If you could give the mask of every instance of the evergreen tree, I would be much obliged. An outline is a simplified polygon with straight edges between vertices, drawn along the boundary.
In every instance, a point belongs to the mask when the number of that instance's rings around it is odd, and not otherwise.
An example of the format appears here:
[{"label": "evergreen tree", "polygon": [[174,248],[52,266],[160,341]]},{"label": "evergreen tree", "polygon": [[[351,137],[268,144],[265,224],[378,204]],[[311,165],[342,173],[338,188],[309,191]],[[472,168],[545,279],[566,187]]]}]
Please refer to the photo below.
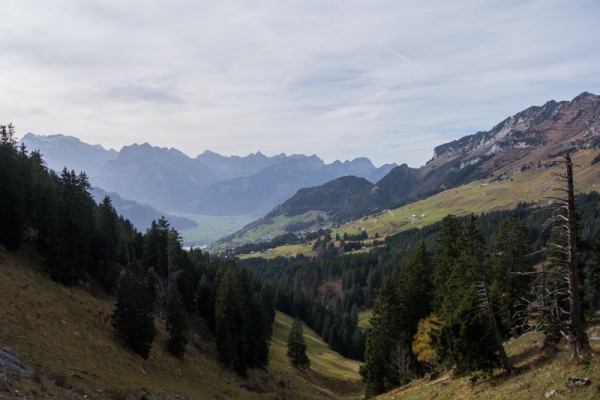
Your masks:
[{"label": "evergreen tree", "polygon": [[461,235],[462,227],[457,217],[449,213],[442,221],[439,235],[437,241],[437,249],[435,253],[435,268],[433,277],[434,291],[434,305],[436,309],[442,305],[446,296],[452,294],[446,292],[446,287],[445,283],[459,255],[458,241]]},{"label": "evergreen tree", "polygon": [[19,155],[16,149],[16,140],[12,123],[7,126],[1,125],[0,128],[0,244],[5,245],[9,249],[18,249],[23,235],[24,225],[23,210],[22,206],[23,202],[23,183],[19,177]]},{"label": "evergreen tree", "polygon": [[130,270],[126,270],[121,280],[117,294],[117,300],[115,304],[115,309],[113,313],[113,326],[118,336],[130,347],[137,353],[141,355],[144,359],[148,359],[156,332],[154,324],[154,310],[152,300],[148,288],[144,279],[138,276]]},{"label": "evergreen tree", "polygon": [[359,372],[365,385],[365,397],[369,398],[388,391],[395,387],[399,386],[400,383],[391,365],[390,355],[399,341],[399,337],[401,318],[396,282],[389,277],[380,291],[370,319],[370,327],[367,333],[365,355],[365,363],[360,366]]},{"label": "evergreen tree", "polygon": [[90,185],[85,173],[77,174],[64,168],[59,179],[58,230],[53,236],[54,240],[49,245],[49,262],[51,277],[67,285],[75,284],[79,279],[87,279],[86,274],[92,266],[91,250],[94,234],[94,215],[96,204],[89,192]]},{"label": "evergreen tree", "polygon": [[307,346],[304,337],[302,323],[299,318],[296,318],[293,323],[291,331],[288,337],[287,350],[287,355],[293,367],[299,369],[306,369],[310,368],[310,361],[306,353]]},{"label": "evergreen tree", "polygon": [[215,286],[216,282],[211,283],[209,277],[205,274],[203,274],[198,284],[195,298],[196,308],[202,318],[204,318],[208,323],[210,331],[215,331],[215,314],[216,290]]},{"label": "evergreen tree", "polygon": [[458,245],[459,255],[451,267],[450,272],[444,284],[444,300],[439,310],[440,324],[440,330],[434,333],[433,339],[438,357],[453,366],[459,374],[480,370],[490,370],[494,367],[499,366],[500,361],[497,355],[496,345],[492,336],[489,331],[489,321],[487,315],[483,312],[477,286],[483,275],[483,266],[485,258],[485,245],[476,225],[476,217],[471,215],[461,234]]},{"label": "evergreen tree", "polygon": [[177,357],[182,357],[185,353],[189,340],[188,332],[189,328],[188,316],[185,309],[181,295],[177,290],[172,290],[171,294],[168,296],[166,304],[166,329],[169,334],[169,339],[167,345],[168,352]]},{"label": "evergreen tree", "polygon": [[269,283],[263,285],[260,291],[259,295],[261,304],[266,317],[269,323],[274,323],[276,314],[275,310],[274,301],[275,292]]},{"label": "evergreen tree", "polygon": [[94,259],[94,268],[92,274],[107,293],[114,293],[117,287],[121,269],[119,262],[120,226],[119,218],[110,198],[106,196],[96,209],[95,236],[93,249]]},{"label": "evergreen tree", "polygon": [[593,310],[600,308],[600,240],[597,238],[593,249],[592,258],[589,260],[585,270],[585,282],[588,289],[587,292],[587,299]]},{"label": "evergreen tree", "polygon": [[421,242],[413,253],[411,260],[401,270],[398,281],[399,310],[402,316],[399,327],[403,346],[409,348],[414,336],[417,331],[418,322],[429,315],[432,292],[432,284],[430,280],[431,272],[431,267],[425,243]]},{"label": "evergreen tree", "polygon": [[247,363],[246,355],[247,349],[246,333],[248,320],[244,312],[244,308],[237,267],[233,263],[222,267],[222,275],[216,296],[215,311],[216,339],[218,352],[222,361],[227,365],[233,368],[239,373],[243,375],[246,373]]},{"label": "evergreen tree", "polygon": [[37,243],[41,245],[42,249],[47,251],[48,239],[51,239],[51,235],[58,231],[58,217],[57,213],[59,196],[58,195],[58,178],[54,172],[48,170],[43,159],[38,151],[33,151],[29,158],[30,180],[30,185],[26,193],[26,197],[28,200],[28,224],[33,228],[37,235]]},{"label": "evergreen tree", "polygon": [[162,291],[166,292],[166,281],[168,274],[168,267],[169,261],[168,257],[169,235],[169,230],[170,226],[167,220],[163,216],[157,221],[152,221],[150,228],[148,228],[144,237],[143,264],[146,270],[152,268],[163,283]]},{"label": "evergreen tree", "polygon": [[245,340],[247,344],[246,363],[249,368],[259,367],[263,367],[268,364],[269,346],[271,335],[271,325],[264,312],[258,297],[253,290],[252,279],[252,274],[246,269],[242,269],[239,273],[239,278],[242,299],[243,313],[247,319],[244,332]]},{"label": "evergreen tree", "polygon": [[514,324],[514,317],[518,309],[518,305],[529,295],[532,281],[533,264],[530,256],[531,250],[531,245],[527,238],[528,231],[524,224],[512,216],[503,222],[495,242],[493,256],[487,280],[490,284],[490,296],[495,309],[500,332],[503,338],[507,339]]}]

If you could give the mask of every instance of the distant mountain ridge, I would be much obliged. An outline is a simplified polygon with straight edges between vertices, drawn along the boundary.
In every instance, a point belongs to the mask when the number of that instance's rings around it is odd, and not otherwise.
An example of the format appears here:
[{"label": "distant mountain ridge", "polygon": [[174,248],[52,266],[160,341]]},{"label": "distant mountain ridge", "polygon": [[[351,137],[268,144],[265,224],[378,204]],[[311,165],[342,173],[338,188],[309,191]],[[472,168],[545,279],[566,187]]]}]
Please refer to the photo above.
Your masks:
[{"label": "distant mountain ridge", "polygon": [[169,222],[170,226],[179,231],[196,227],[199,225],[190,219],[161,212],[147,205],[131,200],[124,199],[118,194],[114,192],[107,192],[98,187],[93,187],[90,192],[92,196],[97,203],[101,202],[105,196],[110,197],[112,204],[120,215],[126,218],[139,230],[143,232],[151,226],[152,221],[165,217]]},{"label": "distant mountain ridge", "polygon": [[58,134],[57,135],[39,136],[28,132],[20,141],[24,144],[29,151],[38,150],[42,153],[43,157],[49,168],[59,173],[64,167],[77,172],[85,171],[88,177],[96,175],[105,163],[118,157],[118,152],[113,149],[107,150],[100,145],[91,145],[83,142],[79,139],[75,137]]},{"label": "distant mountain ridge", "polygon": [[177,149],[154,147],[147,143],[125,146],[119,152],[105,149],[98,145],[88,145],[73,137],[60,135],[38,136],[29,132],[21,140],[29,150],[40,150],[50,168],[59,171],[64,167],[78,171],[86,171],[92,185],[108,192],[113,192],[126,199],[130,199],[166,212],[211,215],[243,215],[266,212],[295,194],[301,188],[318,185],[342,176],[353,175],[376,181],[389,172],[397,164],[387,164],[377,168],[366,158],[328,164],[315,155],[311,156],[296,154],[289,156],[283,153],[269,158],[259,152],[243,157],[236,156],[226,157],[208,150],[194,158],[189,157]]}]

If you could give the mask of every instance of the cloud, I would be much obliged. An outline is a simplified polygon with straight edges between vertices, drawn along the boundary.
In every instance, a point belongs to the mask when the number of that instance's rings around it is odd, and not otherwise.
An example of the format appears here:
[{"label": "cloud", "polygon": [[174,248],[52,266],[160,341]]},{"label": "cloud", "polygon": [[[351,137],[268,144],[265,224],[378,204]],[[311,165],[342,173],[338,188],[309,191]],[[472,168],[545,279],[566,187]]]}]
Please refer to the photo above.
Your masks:
[{"label": "cloud", "polygon": [[178,148],[193,157],[207,149],[225,154],[243,155],[260,150],[265,154],[292,153],[317,154],[329,161],[367,156],[377,165],[393,161],[419,167],[431,157],[434,146],[480,130],[487,130],[508,116],[551,99],[568,101],[583,91],[600,93],[599,4],[595,1],[528,0],[524,1],[397,1],[349,2],[320,1],[208,2],[186,1],[54,1],[7,1],[4,21],[0,29],[0,83],[4,93],[0,100],[4,118],[15,124],[20,135],[28,131],[40,134],[65,133],[115,149],[136,142]]}]

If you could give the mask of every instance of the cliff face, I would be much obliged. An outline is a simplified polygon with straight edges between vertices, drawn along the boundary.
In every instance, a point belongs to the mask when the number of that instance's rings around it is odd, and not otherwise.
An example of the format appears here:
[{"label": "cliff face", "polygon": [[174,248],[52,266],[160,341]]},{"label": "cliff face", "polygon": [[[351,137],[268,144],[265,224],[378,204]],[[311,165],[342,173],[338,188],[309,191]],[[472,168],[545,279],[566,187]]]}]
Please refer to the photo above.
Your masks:
[{"label": "cliff face", "polygon": [[537,149],[542,149],[546,156],[570,148],[591,148],[600,143],[600,121],[599,116],[600,96],[584,92],[571,101],[550,101],[540,107],[534,106],[507,118],[489,131],[479,132],[439,146],[435,148],[433,159],[423,168],[428,172],[449,162],[460,159],[460,168],[478,163],[484,160],[503,160],[499,162],[486,162],[497,168],[512,162]]}]

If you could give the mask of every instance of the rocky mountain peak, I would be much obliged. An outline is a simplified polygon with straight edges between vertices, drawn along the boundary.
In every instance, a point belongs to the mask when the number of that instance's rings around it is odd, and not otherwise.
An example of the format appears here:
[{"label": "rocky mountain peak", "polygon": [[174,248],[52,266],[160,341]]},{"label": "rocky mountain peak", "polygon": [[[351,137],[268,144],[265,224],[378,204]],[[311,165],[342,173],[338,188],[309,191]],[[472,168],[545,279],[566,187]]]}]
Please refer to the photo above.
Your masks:
[{"label": "rocky mountain peak", "polygon": [[[479,132],[436,147],[432,161],[427,165],[427,169],[432,169],[459,158],[463,159],[463,167],[504,152],[511,151],[521,154],[543,146],[550,141],[572,141],[576,147],[588,148],[598,141],[598,108],[600,104],[600,96],[584,92],[570,101],[557,102],[553,100],[549,101],[542,106],[533,106],[512,116],[507,118],[488,131]],[[552,151],[561,146],[551,146]]]}]

